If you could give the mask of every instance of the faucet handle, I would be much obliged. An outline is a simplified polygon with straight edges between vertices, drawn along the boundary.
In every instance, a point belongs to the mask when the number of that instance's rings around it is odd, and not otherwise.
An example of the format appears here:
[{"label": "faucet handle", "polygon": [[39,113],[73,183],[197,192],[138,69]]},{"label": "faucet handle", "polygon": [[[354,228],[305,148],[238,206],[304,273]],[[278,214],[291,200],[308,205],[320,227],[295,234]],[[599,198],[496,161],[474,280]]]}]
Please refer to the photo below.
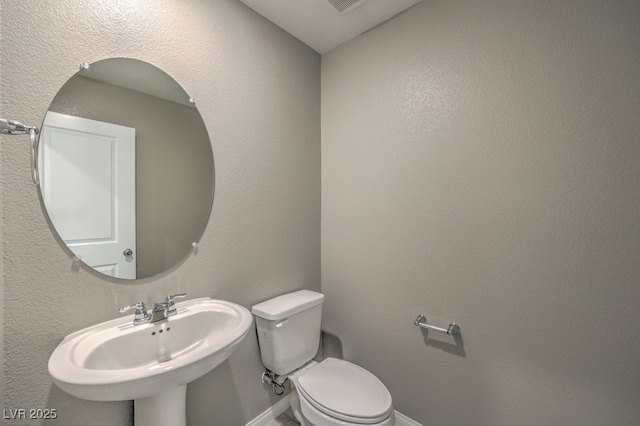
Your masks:
[{"label": "faucet handle", "polygon": [[135,304],[118,309],[120,313],[124,313],[132,309],[135,309],[135,313],[133,323],[135,325],[143,324],[148,322],[149,318],[147,310],[145,305],[142,301]]},{"label": "faucet handle", "polygon": [[174,299],[178,298],[182,298],[186,297],[187,294],[185,293],[181,293],[177,294],[171,295],[166,296],[165,301],[168,303],[173,303]]},{"label": "faucet handle", "polygon": [[182,298],[186,297],[186,293],[181,293],[177,294],[171,295],[166,296],[165,301],[165,302],[167,306],[167,316],[175,315],[177,312],[177,310],[174,303],[174,299],[178,298]]}]

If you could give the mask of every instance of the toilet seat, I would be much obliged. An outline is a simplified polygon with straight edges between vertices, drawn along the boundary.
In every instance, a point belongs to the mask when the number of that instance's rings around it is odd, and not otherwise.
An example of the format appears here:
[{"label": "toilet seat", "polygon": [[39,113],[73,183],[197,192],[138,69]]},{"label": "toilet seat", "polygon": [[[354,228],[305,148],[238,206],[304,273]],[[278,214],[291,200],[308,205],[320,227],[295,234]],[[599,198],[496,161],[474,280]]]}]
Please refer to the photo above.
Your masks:
[{"label": "toilet seat", "polygon": [[374,375],[361,367],[346,361],[333,358],[328,358],[296,378],[296,387],[301,396],[316,409],[333,418],[356,424],[374,424],[379,423],[388,418],[393,411],[391,395],[382,382]]}]

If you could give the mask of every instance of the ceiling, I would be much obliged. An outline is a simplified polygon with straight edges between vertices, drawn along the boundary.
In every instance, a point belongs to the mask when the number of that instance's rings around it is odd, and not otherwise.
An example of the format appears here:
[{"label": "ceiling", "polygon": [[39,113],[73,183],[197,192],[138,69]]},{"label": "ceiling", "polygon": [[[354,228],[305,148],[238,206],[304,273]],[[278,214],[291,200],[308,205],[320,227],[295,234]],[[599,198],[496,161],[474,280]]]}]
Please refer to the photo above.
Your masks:
[{"label": "ceiling", "polygon": [[255,11],[283,29],[321,54],[325,53],[337,46],[357,36],[416,4],[423,0],[240,0]]}]

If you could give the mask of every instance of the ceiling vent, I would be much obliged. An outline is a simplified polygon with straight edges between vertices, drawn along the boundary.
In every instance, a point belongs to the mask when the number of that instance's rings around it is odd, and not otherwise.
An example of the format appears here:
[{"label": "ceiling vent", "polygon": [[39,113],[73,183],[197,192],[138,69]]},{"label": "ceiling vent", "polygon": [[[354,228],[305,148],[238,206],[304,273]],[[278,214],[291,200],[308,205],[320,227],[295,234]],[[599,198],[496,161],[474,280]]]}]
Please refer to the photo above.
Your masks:
[{"label": "ceiling vent", "polygon": [[339,13],[345,14],[349,12],[368,0],[327,0]]},{"label": "ceiling vent", "polygon": [[355,37],[406,10],[423,0],[239,0],[249,7],[276,24],[321,54],[326,53],[342,43]]}]

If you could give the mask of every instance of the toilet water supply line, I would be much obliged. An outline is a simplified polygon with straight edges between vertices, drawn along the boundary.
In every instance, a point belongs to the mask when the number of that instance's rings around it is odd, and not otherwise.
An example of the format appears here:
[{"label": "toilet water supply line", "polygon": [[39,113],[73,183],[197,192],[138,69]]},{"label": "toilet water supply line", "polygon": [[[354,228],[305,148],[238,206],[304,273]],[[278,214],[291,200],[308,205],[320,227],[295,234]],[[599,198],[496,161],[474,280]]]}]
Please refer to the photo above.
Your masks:
[{"label": "toilet water supply line", "polygon": [[0,118],[0,134],[15,135],[21,135],[28,133],[30,137],[31,149],[32,179],[35,185],[39,185],[38,158],[39,135],[40,131],[37,126],[27,126],[15,120],[9,120]]},{"label": "toilet water supply line", "polygon": [[284,384],[288,379],[284,376],[280,376],[273,372],[267,369],[266,368],[262,375],[261,381],[264,385],[266,383],[271,384],[273,390],[276,395],[282,395],[285,390]]}]

